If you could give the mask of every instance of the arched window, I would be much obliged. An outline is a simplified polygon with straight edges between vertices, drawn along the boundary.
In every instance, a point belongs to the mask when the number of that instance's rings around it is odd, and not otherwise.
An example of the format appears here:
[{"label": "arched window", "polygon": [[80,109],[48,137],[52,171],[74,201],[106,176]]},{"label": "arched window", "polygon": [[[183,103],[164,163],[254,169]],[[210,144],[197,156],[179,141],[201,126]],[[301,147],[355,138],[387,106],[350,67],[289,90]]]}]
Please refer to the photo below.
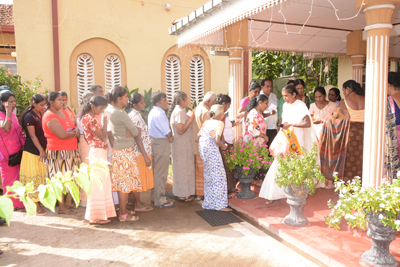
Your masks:
[{"label": "arched window", "polygon": [[203,59],[199,56],[193,56],[190,61],[190,89],[191,105],[195,102],[198,104],[203,97],[204,95],[204,64]]},{"label": "arched window", "polygon": [[173,100],[174,93],[181,90],[180,67],[180,60],[175,56],[168,56],[166,59],[166,64],[165,68],[166,74],[166,93],[169,104],[171,104]]},{"label": "arched window", "polygon": [[121,75],[121,62],[119,56],[114,54],[111,54],[106,57],[104,62],[105,80],[105,90],[109,90],[116,86],[121,86],[121,80],[122,82]]},{"label": "arched window", "polygon": [[93,85],[95,80],[94,75],[94,62],[92,56],[88,54],[82,54],[78,57],[77,62],[77,80],[78,100],[79,104],[81,101],[82,94]]}]

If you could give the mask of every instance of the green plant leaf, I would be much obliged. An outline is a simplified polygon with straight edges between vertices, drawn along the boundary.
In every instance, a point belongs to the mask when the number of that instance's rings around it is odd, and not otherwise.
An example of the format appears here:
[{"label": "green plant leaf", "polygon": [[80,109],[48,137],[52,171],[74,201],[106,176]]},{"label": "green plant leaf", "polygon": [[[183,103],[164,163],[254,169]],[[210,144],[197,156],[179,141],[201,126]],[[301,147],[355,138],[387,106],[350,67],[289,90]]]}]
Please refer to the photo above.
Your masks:
[{"label": "green plant leaf", "polygon": [[0,196],[0,217],[4,218],[6,221],[8,226],[10,226],[10,221],[14,208],[12,200],[8,197],[4,196]]},{"label": "green plant leaf", "polygon": [[20,198],[24,205],[28,216],[31,216],[36,214],[37,205],[28,197],[24,197],[26,196]]},{"label": "green plant leaf", "polygon": [[75,180],[77,183],[87,195],[89,197],[90,197],[92,181],[90,180],[88,174],[83,172],[79,172],[74,176],[75,178]]},{"label": "green plant leaf", "polygon": [[31,183],[27,183],[25,186],[25,190],[26,192],[30,192],[34,190],[34,186],[33,182],[29,182]]},{"label": "green plant leaf", "polygon": [[79,193],[79,189],[75,183],[74,181],[66,181],[64,184],[69,190],[72,196],[75,203],[76,203],[76,207],[78,207],[80,202]]},{"label": "green plant leaf", "polygon": [[39,197],[40,201],[45,207],[49,209],[53,212],[55,212],[56,197],[52,186],[50,185],[39,185],[38,189],[39,191]]},{"label": "green plant leaf", "polygon": [[61,202],[62,202],[63,198],[63,186],[62,182],[58,179],[53,179],[50,181],[47,177],[46,179],[47,183],[51,185],[52,185],[53,189],[54,192],[57,200]]}]

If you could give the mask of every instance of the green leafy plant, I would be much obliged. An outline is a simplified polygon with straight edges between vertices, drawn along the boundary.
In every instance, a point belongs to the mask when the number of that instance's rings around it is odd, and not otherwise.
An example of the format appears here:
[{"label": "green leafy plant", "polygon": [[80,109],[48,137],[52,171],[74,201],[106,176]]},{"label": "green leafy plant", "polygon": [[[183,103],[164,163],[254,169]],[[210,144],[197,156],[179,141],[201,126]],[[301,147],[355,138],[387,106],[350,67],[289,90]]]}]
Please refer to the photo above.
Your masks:
[{"label": "green leafy plant", "polygon": [[[252,64],[253,78],[258,79],[270,78],[275,79],[285,75],[295,76],[296,77],[304,80],[306,84],[306,92],[311,93],[316,87],[330,85],[338,86],[338,57],[329,57],[310,59],[303,58],[303,55],[298,55],[293,53],[277,52],[272,53],[268,51],[254,51],[252,55]],[[324,70],[327,66],[329,71],[326,74]]]},{"label": "green leafy plant", "polygon": [[22,76],[11,74],[11,70],[7,70],[2,67],[0,69],[0,86],[4,85],[8,86],[15,96],[16,98],[17,110],[17,114],[21,114],[24,109],[30,104],[31,99],[34,94],[41,93],[45,94],[49,91],[45,88],[43,92],[39,91],[42,86],[43,80],[40,75],[36,76],[34,80],[30,81],[26,80],[22,82],[21,77]]},{"label": "green leafy plant", "polygon": [[78,207],[80,202],[79,195],[79,190],[78,186],[90,197],[91,188],[93,182],[96,182],[102,190],[102,177],[96,172],[99,170],[105,173],[109,173],[108,162],[101,160],[96,160],[95,162],[89,165],[82,163],[77,171],[73,173],[70,171],[63,175],[61,172],[57,173],[52,179],[46,178],[46,185],[39,185],[38,189],[34,191],[34,186],[32,182],[25,185],[18,181],[15,181],[12,186],[7,186],[7,194],[3,196],[0,196],[0,216],[6,219],[8,225],[10,225],[10,219],[14,210],[13,203],[10,198],[20,199],[24,205],[28,216],[35,215],[37,206],[28,196],[28,194],[39,192],[39,198],[41,203],[47,208],[54,212],[55,210],[56,200],[61,201],[63,197],[63,194],[67,194],[67,189],[71,194],[76,205]]},{"label": "green leafy plant", "polygon": [[228,151],[224,152],[226,155],[226,162],[228,167],[232,172],[236,166],[241,166],[243,169],[243,174],[247,176],[251,168],[252,169],[257,171],[263,168],[268,168],[271,164],[272,159],[269,155],[268,149],[266,144],[256,142],[253,140],[246,142],[241,139],[234,140],[232,148]]},{"label": "green leafy plant", "polygon": [[377,214],[378,212],[380,221],[386,226],[388,225],[395,230],[400,231],[400,179],[395,179],[392,184],[385,182],[377,188],[372,185],[369,187],[362,187],[361,181],[359,177],[355,177],[352,181],[345,182],[338,179],[335,173],[335,180],[336,192],[339,192],[339,199],[335,205],[330,199],[327,204],[331,209],[330,215],[326,218],[326,222],[329,226],[340,230],[340,223],[344,217],[348,225],[353,228],[367,229],[367,214],[370,212]]},{"label": "green leafy plant", "polygon": [[295,153],[288,153],[283,156],[280,156],[276,158],[279,164],[278,171],[275,181],[278,186],[282,188],[286,188],[291,185],[300,186],[306,184],[309,190],[310,195],[314,193],[316,189],[316,187],[314,183],[314,179],[321,183],[325,183],[325,178],[320,172],[320,167],[317,163],[318,159],[318,148],[316,143],[314,143],[313,147],[309,153],[304,148],[302,149],[303,153],[302,155],[298,155]]}]

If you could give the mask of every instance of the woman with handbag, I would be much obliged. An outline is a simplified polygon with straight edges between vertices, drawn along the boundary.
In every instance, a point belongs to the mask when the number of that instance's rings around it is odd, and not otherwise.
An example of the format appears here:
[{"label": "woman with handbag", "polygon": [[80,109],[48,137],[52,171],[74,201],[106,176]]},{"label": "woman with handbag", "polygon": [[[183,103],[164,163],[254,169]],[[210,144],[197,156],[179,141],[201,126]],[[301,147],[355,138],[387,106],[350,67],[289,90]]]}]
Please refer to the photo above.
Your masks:
[{"label": "woman with handbag", "polygon": [[46,155],[47,139],[45,138],[42,126],[42,117],[45,111],[45,106],[46,100],[44,96],[40,94],[35,94],[32,98],[30,105],[23,111],[20,117],[20,124],[24,128],[26,135],[26,139],[21,164],[20,176],[21,182],[25,185],[30,182],[33,182],[35,193],[28,193],[28,197],[34,202],[36,203],[37,207],[36,216],[44,216],[48,214],[40,205],[38,186],[46,184],[46,179],[48,176],[45,163],[46,163]]},{"label": "woman with handbag", "polygon": [[[16,106],[15,96],[9,91],[2,91],[0,94],[0,140],[1,138],[0,152],[4,158],[0,162],[1,175],[3,190],[3,194],[7,195],[7,186],[13,186],[14,181],[20,181],[20,165],[22,156],[22,152],[25,141],[23,137],[21,128],[18,122],[17,116],[12,112]],[[19,199],[11,198],[15,210],[21,209],[25,208],[23,204]]]},{"label": "woman with handbag", "polygon": [[[78,143],[77,139],[80,134],[78,129],[71,120],[67,112],[62,109],[62,97],[60,93],[55,91],[52,91],[47,94],[47,99],[46,104],[47,110],[42,119],[42,124],[45,136],[47,139],[47,163],[49,175],[49,178],[53,178],[59,171],[64,174],[71,170],[73,173],[80,163],[80,159],[78,149]],[[72,203],[72,197],[70,193],[67,193],[66,201],[59,202],[59,208],[58,213],[61,214],[71,215],[77,213],[68,208],[76,208]]]}]

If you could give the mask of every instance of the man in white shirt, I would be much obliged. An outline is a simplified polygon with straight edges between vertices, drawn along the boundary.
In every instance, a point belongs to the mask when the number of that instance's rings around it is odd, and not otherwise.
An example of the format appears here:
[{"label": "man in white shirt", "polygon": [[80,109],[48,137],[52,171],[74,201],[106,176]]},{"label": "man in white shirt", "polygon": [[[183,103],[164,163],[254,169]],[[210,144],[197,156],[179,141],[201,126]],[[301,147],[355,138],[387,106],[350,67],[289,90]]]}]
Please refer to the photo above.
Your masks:
[{"label": "man in white shirt", "polygon": [[269,101],[268,102],[268,107],[264,112],[264,119],[267,126],[267,135],[269,139],[267,143],[268,147],[269,147],[277,134],[277,122],[278,118],[277,113],[277,109],[279,102],[277,96],[272,92],[273,90],[273,83],[272,79],[268,78],[262,80],[261,85],[261,90],[260,94],[264,94],[264,95],[268,96]]}]

